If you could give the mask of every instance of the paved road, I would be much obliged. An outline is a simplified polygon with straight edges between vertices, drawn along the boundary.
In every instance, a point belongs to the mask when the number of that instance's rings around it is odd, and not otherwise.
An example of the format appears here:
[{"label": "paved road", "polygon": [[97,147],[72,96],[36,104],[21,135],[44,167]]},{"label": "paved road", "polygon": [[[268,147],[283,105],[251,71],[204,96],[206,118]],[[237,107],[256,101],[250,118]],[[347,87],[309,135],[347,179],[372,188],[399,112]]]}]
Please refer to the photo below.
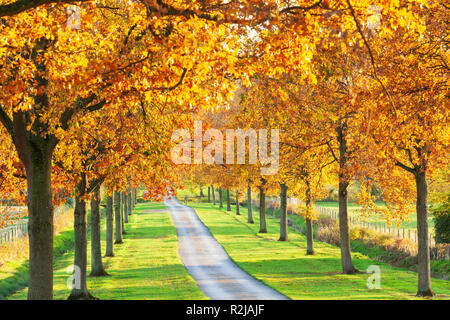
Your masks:
[{"label": "paved road", "polygon": [[198,217],[194,210],[187,206],[182,205],[174,198],[170,200],[166,197],[165,204],[169,210],[177,230],[179,245],[179,253],[184,264],[189,272],[193,277],[202,291],[213,300],[285,300],[287,298],[276,291],[256,280],[233,263],[221,245],[215,239]]}]

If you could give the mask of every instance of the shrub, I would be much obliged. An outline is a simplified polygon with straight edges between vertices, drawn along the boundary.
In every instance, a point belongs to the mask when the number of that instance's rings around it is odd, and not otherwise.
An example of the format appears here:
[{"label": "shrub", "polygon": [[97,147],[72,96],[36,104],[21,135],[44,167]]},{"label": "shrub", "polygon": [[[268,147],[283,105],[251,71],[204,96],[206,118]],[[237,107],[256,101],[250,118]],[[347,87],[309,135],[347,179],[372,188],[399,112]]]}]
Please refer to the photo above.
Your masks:
[{"label": "shrub", "polygon": [[436,243],[450,243],[450,194],[446,201],[439,206],[431,209],[431,213],[434,217],[435,227],[435,239]]}]

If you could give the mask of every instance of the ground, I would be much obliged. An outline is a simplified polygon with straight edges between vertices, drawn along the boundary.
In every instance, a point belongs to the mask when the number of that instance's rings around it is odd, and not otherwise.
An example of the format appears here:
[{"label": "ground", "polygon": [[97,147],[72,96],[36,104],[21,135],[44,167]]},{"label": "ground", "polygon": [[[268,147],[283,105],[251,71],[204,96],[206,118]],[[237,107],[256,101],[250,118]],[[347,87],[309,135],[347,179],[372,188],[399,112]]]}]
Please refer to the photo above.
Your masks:
[{"label": "ground", "polygon": [[[278,220],[267,218],[268,234],[258,234],[258,212],[254,212],[255,225],[246,224],[246,208],[242,208],[240,217],[235,215],[233,205],[231,213],[207,203],[189,203],[196,211],[201,219],[235,262],[243,269],[254,277],[292,299],[418,299],[415,295],[417,287],[417,273],[375,261],[359,253],[353,253],[354,264],[363,273],[355,275],[341,275],[340,252],[338,247],[319,242],[315,243],[316,256],[306,256],[306,242],[304,236],[290,230],[288,242],[278,242],[279,224]],[[92,294],[101,299],[156,299],[160,300],[207,299],[184,267],[178,254],[178,242],[174,225],[168,212],[164,210],[148,213],[144,211],[166,208],[162,203],[143,203],[137,205],[126,227],[125,244],[115,246],[115,258],[104,258],[105,267],[112,276],[99,278],[88,278],[88,286]],[[66,271],[73,261],[73,251],[71,250],[55,259],[55,299],[66,299],[70,293],[66,285],[69,275]],[[381,269],[381,289],[368,290],[366,283],[370,275],[365,273],[369,265],[378,265]],[[450,281],[433,279],[432,286],[440,299],[450,299]],[[26,287],[11,295],[7,299],[26,299]]]}]

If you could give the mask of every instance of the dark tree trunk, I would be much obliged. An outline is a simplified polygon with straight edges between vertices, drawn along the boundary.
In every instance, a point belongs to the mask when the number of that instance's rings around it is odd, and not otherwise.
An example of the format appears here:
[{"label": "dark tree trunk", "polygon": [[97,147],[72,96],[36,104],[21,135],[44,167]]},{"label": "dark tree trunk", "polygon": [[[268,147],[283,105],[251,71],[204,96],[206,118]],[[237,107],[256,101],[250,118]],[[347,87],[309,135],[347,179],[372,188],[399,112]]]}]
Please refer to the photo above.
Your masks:
[{"label": "dark tree trunk", "polygon": [[53,208],[51,184],[51,153],[47,154],[41,153],[45,156],[43,159],[35,158],[30,166],[26,170],[27,174],[28,192],[27,201],[29,221],[28,229],[29,243],[29,276],[28,299],[33,300],[49,300],[53,299]]},{"label": "dark tree trunk", "polygon": [[74,217],[74,263],[74,281],[71,293],[68,299],[71,300],[84,300],[95,299],[88,291],[87,286],[87,219],[86,203],[83,197],[86,193],[87,186],[86,183],[86,177],[84,173],[82,173],[76,191]]},{"label": "dark tree trunk", "polygon": [[[306,254],[309,255],[313,255],[314,253],[313,238],[313,233],[312,222],[310,218],[305,218],[306,224],[306,234],[307,246],[307,250]],[[308,178],[306,181],[307,188],[305,194],[306,192],[306,206],[308,213],[311,212],[312,208],[312,203],[310,186]]]},{"label": "dark tree trunk", "polygon": [[288,231],[287,210],[287,188],[286,184],[281,184],[281,188],[280,199],[281,202],[280,207],[280,236],[279,241],[288,241]]},{"label": "dark tree trunk", "polygon": [[259,233],[267,233],[266,221],[265,212],[265,195],[264,188],[262,185],[260,188],[259,186],[260,192],[260,209],[259,207],[260,215],[260,228]]},{"label": "dark tree trunk", "polygon": [[97,186],[94,190],[92,195],[91,202],[91,271],[90,276],[104,276],[108,275],[104,268],[102,261],[101,246],[101,223],[100,200],[100,186]]},{"label": "dark tree trunk", "polygon": [[215,186],[211,185],[212,195],[213,202],[213,206],[217,205],[216,204],[215,192],[214,187]]},{"label": "dark tree trunk", "polygon": [[247,222],[252,224],[254,223],[252,211],[252,199],[251,188],[249,184],[248,188],[248,192],[247,196],[248,200],[247,204],[248,214],[248,220]]},{"label": "dark tree trunk", "polygon": [[204,195],[202,187],[200,187],[200,200],[203,196],[204,198]]},{"label": "dark tree trunk", "polygon": [[124,222],[125,224],[125,197],[124,192],[120,192],[121,201],[120,212],[121,217],[122,231],[122,235],[124,235],[126,234],[125,227]]},{"label": "dark tree trunk", "polygon": [[230,195],[230,191],[231,190],[227,189],[227,211],[231,211],[231,202]]},{"label": "dark tree trunk", "polygon": [[114,224],[113,203],[113,199],[112,194],[111,196],[107,196],[106,201],[106,249],[105,256],[109,257],[113,257],[114,255],[113,242],[113,238],[114,230],[113,232]]},{"label": "dark tree trunk", "polygon": [[124,223],[128,223],[129,222],[128,217],[128,197],[126,192],[124,191],[122,192],[123,210],[124,219],[123,221]]},{"label": "dark tree trunk", "polygon": [[133,207],[132,202],[132,192],[130,189],[127,195],[128,212],[128,216],[131,216],[132,214]]},{"label": "dark tree trunk", "polygon": [[428,206],[427,202],[428,198],[428,190],[425,170],[417,169],[415,175],[417,195],[416,203],[417,223],[418,247],[418,289],[417,296],[435,296],[431,286],[430,251],[428,232]]},{"label": "dark tree trunk", "polygon": [[353,265],[351,254],[348,218],[348,210],[347,206],[348,202],[348,192],[347,190],[349,183],[348,179],[344,177],[347,164],[347,141],[345,135],[345,125],[341,125],[335,129],[338,135],[339,149],[339,185],[338,189],[339,209],[339,221],[340,237],[341,259],[343,274],[353,274],[358,272]]},{"label": "dark tree trunk", "polygon": [[122,228],[121,197],[120,192],[116,191],[114,193],[114,201],[115,221],[115,244],[119,244],[123,243]]},{"label": "dark tree trunk", "polygon": [[347,192],[348,182],[339,182],[339,219],[340,237],[341,259],[342,266],[344,274],[353,274],[357,272],[353,265],[351,256],[350,241],[348,221],[348,213],[347,202],[348,204],[347,196]]},{"label": "dark tree trunk", "polygon": [[211,189],[212,188],[208,187],[208,203],[212,202],[211,201]]},{"label": "dark tree trunk", "polygon": [[239,198],[239,192],[240,191],[236,190],[236,215],[240,215],[240,211]]},{"label": "dark tree trunk", "polygon": [[219,208],[223,208],[223,198],[222,189],[220,188],[218,189],[219,193]]}]

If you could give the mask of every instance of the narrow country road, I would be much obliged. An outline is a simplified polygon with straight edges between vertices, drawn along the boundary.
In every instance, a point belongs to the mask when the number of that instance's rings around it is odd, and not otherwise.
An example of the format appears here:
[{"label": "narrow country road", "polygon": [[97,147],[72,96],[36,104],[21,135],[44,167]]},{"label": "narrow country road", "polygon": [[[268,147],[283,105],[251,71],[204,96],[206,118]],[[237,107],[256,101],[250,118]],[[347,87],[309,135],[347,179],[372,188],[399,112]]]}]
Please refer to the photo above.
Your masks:
[{"label": "narrow country road", "polygon": [[214,300],[286,300],[286,297],[255,279],[241,269],[235,264],[231,260],[223,248],[214,238],[192,208],[180,204],[176,198],[168,199],[166,197],[164,203],[168,208],[177,230],[179,246],[179,253],[184,264],[190,274],[191,274],[201,290],[209,297]]}]

